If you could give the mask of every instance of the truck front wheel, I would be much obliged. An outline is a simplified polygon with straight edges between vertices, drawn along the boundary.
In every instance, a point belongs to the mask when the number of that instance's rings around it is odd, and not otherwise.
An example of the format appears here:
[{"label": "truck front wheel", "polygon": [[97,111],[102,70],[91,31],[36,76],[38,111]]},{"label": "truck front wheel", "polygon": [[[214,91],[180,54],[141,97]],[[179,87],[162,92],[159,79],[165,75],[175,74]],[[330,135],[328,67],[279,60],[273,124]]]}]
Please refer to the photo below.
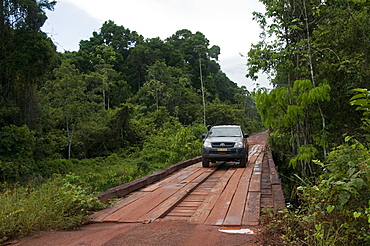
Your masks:
[{"label": "truck front wheel", "polygon": [[241,158],[240,160],[239,167],[244,168],[246,167],[246,161],[247,163],[246,158]]},{"label": "truck front wheel", "polygon": [[205,167],[209,167],[209,160],[208,160],[204,158],[202,158],[202,166]]}]

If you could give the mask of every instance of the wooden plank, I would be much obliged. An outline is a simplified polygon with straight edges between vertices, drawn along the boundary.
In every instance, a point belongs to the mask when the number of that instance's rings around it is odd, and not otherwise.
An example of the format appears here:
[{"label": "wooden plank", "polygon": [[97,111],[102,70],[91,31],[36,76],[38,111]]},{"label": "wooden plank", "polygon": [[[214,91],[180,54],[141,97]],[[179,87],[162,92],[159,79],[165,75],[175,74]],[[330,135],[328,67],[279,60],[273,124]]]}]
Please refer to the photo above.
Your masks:
[{"label": "wooden plank", "polygon": [[234,196],[231,202],[230,207],[224,220],[223,225],[228,226],[232,226],[230,225],[236,226],[241,225],[246,201],[251,177],[253,169],[253,165],[249,165],[244,171],[242,176],[240,180]]},{"label": "wooden plank", "polygon": [[222,225],[225,218],[230,205],[230,201],[232,200],[240,179],[244,171],[244,169],[240,168],[238,168],[234,174],[232,176],[229,181],[227,185],[220,196],[217,202],[210,213],[205,222],[205,224],[218,225]]},{"label": "wooden plank", "polygon": [[205,200],[199,207],[188,221],[189,223],[193,223],[200,224],[204,223],[211,211],[213,207],[216,203],[220,195],[226,186],[229,180],[234,173],[236,169],[229,169],[222,177],[212,190]]},{"label": "wooden plank", "polygon": [[103,222],[104,219],[113,213],[117,211],[131,203],[134,202],[144,196],[148,194],[144,192],[136,192],[132,194],[116,203],[112,206],[102,210],[98,212],[93,214],[90,219],[90,222],[94,223],[99,222]]},{"label": "wooden plank", "polygon": [[273,197],[265,197],[261,196],[261,208],[274,208],[274,206]]},{"label": "wooden plank", "polygon": [[[130,215],[139,214],[139,216],[144,215],[141,213],[147,212],[148,208],[150,210],[157,206],[156,202],[160,199],[165,199],[166,196],[174,193],[178,189],[182,188],[185,184],[181,185],[177,184],[177,181],[173,181],[167,185],[147,194],[147,195],[128,205],[119,210],[105,218],[104,221],[119,221],[120,219]],[[202,174],[207,170],[202,168],[188,177],[185,181],[192,180]],[[167,194],[160,195],[165,192]]]},{"label": "wooden plank", "polygon": [[285,204],[285,200],[283,192],[281,185],[272,185],[272,192],[274,204],[274,211],[277,212],[281,211],[281,210],[285,209],[286,205]]},{"label": "wooden plank", "polygon": [[170,216],[176,217],[174,216],[179,217],[188,217],[192,216],[193,212],[191,211],[185,211],[177,212],[179,211],[175,211],[168,214]]},{"label": "wooden plank", "polygon": [[112,199],[125,196],[134,191],[144,187],[149,184],[156,182],[164,178],[178,170],[197,163],[200,165],[201,157],[197,157],[192,159],[181,162],[171,166],[148,175],[143,177],[124,184],[110,189],[106,191],[95,196],[102,202],[106,202]]},{"label": "wooden plank", "polygon": [[273,159],[271,150],[269,150],[268,152],[267,150],[268,164],[269,162],[270,179],[272,184],[280,184],[280,180],[278,176],[278,172],[277,172],[275,164]]},{"label": "wooden plank", "polygon": [[269,189],[261,189],[261,195],[272,195],[271,187],[271,185]]},{"label": "wooden plank", "polygon": [[182,189],[178,190],[175,194],[171,196],[167,199],[156,209],[151,211],[138,219],[137,221],[144,221],[148,220],[152,221],[158,218],[162,217],[167,213],[175,206],[187,195],[194,189],[198,186],[200,182],[201,182],[211,175],[216,169],[208,169],[208,171],[206,171],[201,175],[197,177],[197,178],[193,180],[195,181],[188,184]]},{"label": "wooden plank", "polygon": [[252,145],[252,146],[249,152],[249,157],[252,157],[257,154],[257,156],[260,151],[261,153],[262,148],[260,144],[255,144],[257,145]]},{"label": "wooden plank", "polygon": [[[200,191],[196,191],[192,193],[192,195],[197,196],[207,196],[209,193],[209,191],[199,190]],[[211,191],[211,188],[210,189]]]},{"label": "wooden plank", "polygon": [[160,220],[173,221],[186,221],[190,218],[186,216],[166,216],[165,218],[161,218]]},{"label": "wooden plank", "polygon": [[155,190],[159,192],[151,192],[137,201],[126,206],[104,219],[104,221],[108,221],[135,222],[137,218],[143,214],[148,212],[148,210],[152,210],[157,206],[159,201],[165,199],[175,193],[178,188],[174,187],[171,188]]},{"label": "wooden plank", "polygon": [[245,210],[243,217],[242,224],[245,225],[257,225],[259,224],[260,210],[260,193],[258,192],[249,192],[248,195]]},{"label": "wooden plank", "polygon": [[274,184],[280,185],[280,180],[278,176],[278,174],[275,168],[273,167],[272,169],[270,166],[270,176],[271,184],[272,184],[276,185]]},{"label": "wooden plank", "polygon": [[[196,180],[204,180],[216,170],[209,169],[201,169],[202,173],[199,175],[192,175],[185,179],[180,183],[173,185],[164,186],[161,190],[166,190],[154,198],[151,198],[150,203],[143,204],[143,206],[136,208],[134,213],[127,214],[119,219],[119,222],[133,222],[152,221],[158,218],[171,209],[200,183],[191,181]],[[202,177],[201,179],[198,177]]]},{"label": "wooden plank", "polygon": [[181,202],[182,207],[183,206],[192,207],[196,207],[198,208],[202,203],[202,201],[185,201]]},{"label": "wooden plank", "polygon": [[173,211],[172,209],[170,213],[175,212],[190,212],[188,211],[195,212],[196,210],[196,208],[194,207],[177,207],[173,209]]},{"label": "wooden plank", "polygon": [[261,175],[259,174],[254,173],[252,176],[249,188],[249,191],[256,192],[260,192],[261,190]]},{"label": "wooden plank", "polygon": [[147,192],[151,192],[171,182],[175,180],[181,180],[194,173],[197,169],[201,168],[201,166],[199,165],[192,165],[188,167],[187,167],[180,171],[176,173],[171,175],[163,180],[148,186],[142,189],[141,191]]},{"label": "wooden plank", "polygon": [[260,150],[261,146],[259,145],[254,145],[249,153],[248,158],[248,163],[249,163],[253,165],[254,165],[257,158],[259,154],[260,153],[256,151]]},{"label": "wooden plank", "polygon": [[185,201],[193,201],[197,202],[195,201],[203,202],[206,196],[207,197],[206,195],[197,195],[191,194],[187,196],[184,200]]},{"label": "wooden plank", "polygon": [[255,164],[253,170],[252,177],[250,182],[249,191],[256,192],[260,192],[261,190],[261,185],[262,167],[262,162],[264,154],[264,152],[260,152],[257,159],[256,158]]},{"label": "wooden plank", "polygon": [[265,189],[271,190],[271,183],[269,183],[269,180],[262,180],[261,187],[262,190]]}]

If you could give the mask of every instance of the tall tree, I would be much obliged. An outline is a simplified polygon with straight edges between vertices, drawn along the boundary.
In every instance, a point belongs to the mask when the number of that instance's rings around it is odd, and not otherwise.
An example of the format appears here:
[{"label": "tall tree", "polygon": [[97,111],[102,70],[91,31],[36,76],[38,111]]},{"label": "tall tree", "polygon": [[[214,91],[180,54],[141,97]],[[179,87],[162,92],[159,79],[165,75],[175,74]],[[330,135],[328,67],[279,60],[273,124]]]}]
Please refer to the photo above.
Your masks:
[{"label": "tall tree", "polygon": [[[315,0],[286,0],[282,1],[268,0],[262,0],[266,7],[266,14],[254,13],[255,18],[263,29],[260,42],[252,46],[248,60],[249,77],[257,79],[256,75],[257,71],[268,72],[276,88],[271,91],[261,91],[257,93],[257,104],[266,124],[278,134],[285,137],[289,135],[293,154],[291,163],[302,161],[302,165],[314,157],[325,156],[327,148],[330,142],[340,142],[341,135],[350,129],[353,134],[358,125],[349,126],[350,116],[354,116],[353,111],[349,108],[350,90],[354,86],[362,87],[369,80],[363,76],[370,73],[367,65],[369,61],[368,25],[369,20],[364,18],[368,13],[370,4],[366,1],[333,1],[329,3]],[[274,126],[270,125],[267,114],[276,114],[277,120]],[[321,156],[314,148],[322,149]],[[303,157],[306,153],[310,153],[308,158]],[[342,110],[332,110],[338,107]],[[362,44],[357,47],[356,43]]]},{"label": "tall tree", "polygon": [[143,41],[143,37],[135,31],[131,31],[127,28],[120,26],[116,25],[113,21],[109,20],[109,21],[104,22],[99,32],[93,32],[93,36],[88,39],[90,40],[80,40],[80,48],[75,57],[76,61],[74,62],[81,71],[86,72],[94,71],[94,67],[96,59],[95,52],[96,46],[100,46],[103,45],[112,47],[115,52],[117,53],[115,62],[113,64],[115,69],[120,72],[123,70],[123,66],[124,62],[130,53],[132,49]]},{"label": "tall tree", "polygon": [[52,113],[51,116],[55,122],[61,124],[55,126],[64,130],[66,134],[67,157],[71,159],[72,153],[72,147],[76,129],[87,115],[85,112],[91,107],[87,107],[87,102],[85,93],[86,89],[86,84],[82,78],[82,76],[76,68],[67,61],[63,61],[61,67],[54,70],[55,80],[47,83],[43,89],[44,94],[48,99],[49,109]]},{"label": "tall tree", "polygon": [[197,45],[194,49],[195,52],[198,53],[199,57],[199,74],[201,86],[202,97],[203,107],[203,121],[205,127],[206,125],[206,112],[205,95],[204,88],[203,77],[202,70],[201,55],[206,53],[206,47],[202,45]]},{"label": "tall tree", "polygon": [[44,75],[50,71],[56,54],[55,47],[50,39],[40,29],[47,18],[44,11],[46,9],[52,10],[57,1],[15,0],[2,0],[0,7],[0,113],[2,119],[3,117],[3,124],[11,123],[19,125],[26,123],[34,127],[35,121],[37,104],[34,98],[34,86],[40,83],[44,79]]}]

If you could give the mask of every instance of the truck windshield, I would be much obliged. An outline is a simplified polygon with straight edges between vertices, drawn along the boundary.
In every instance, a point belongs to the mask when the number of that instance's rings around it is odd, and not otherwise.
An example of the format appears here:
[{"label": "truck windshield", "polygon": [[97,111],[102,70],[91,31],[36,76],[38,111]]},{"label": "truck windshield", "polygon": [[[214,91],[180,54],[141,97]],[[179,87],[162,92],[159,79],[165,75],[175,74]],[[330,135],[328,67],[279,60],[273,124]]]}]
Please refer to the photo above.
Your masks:
[{"label": "truck windshield", "polygon": [[211,129],[209,136],[214,137],[241,137],[241,132],[238,128],[224,127],[226,128],[218,127],[220,128],[215,128]]}]

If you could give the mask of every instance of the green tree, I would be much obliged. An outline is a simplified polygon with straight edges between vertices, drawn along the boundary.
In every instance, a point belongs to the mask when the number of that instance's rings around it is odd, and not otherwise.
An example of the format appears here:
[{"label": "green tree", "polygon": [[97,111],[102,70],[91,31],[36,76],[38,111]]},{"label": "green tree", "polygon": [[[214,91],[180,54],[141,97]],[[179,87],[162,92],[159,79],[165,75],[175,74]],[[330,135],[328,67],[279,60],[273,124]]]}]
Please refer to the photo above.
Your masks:
[{"label": "green tree", "polygon": [[0,174],[3,182],[12,181],[21,181],[21,178],[27,175],[31,175],[35,169],[34,164],[34,156],[36,140],[34,131],[32,131],[25,125],[21,127],[18,127],[14,125],[9,125],[1,128],[0,135]]},{"label": "green tree", "polygon": [[139,44],[133,49],[132,49],[125,62],[124,66],[124,70],[125,78],[129,83],[133,89],[133,92],[137,92],[144,83],[145,83],[147,75],[147,68],[153,64],[158,61],[163,61],[166,65],[183,69],[185,65],[182,53],[177,49],[173,45],[158,38],[153,38],[151,39],[147,39]]},{"label": "green tree", "polygon": [[116,55],[115,61],[111,63],[116,71],[121,72],[123,71],[124,62],[131,52],[134,47],[135,47],[143,41],[143,37],[135,32],[136,31],[131,31],[125,27],[116,25],[113,21],[109,20],[109,21],[104,22],[99,32],[93,32],[93,36],[88,40],[84,40],[80,41],[80,47],[79,51],[73,54],[73,62],[81,71],[85,73],[95,71],[95,65],[101,61],[96,55],[96,46],[100,46],[102,45],[112,47]]},{"label": "green tree", "polygon": [[194,49],[195,52],[198,53],[199,57],[199,72],[201,87],[202,96],[203,108],[203,121],[205,127],[206,125],[206,108],[205,97],[204,88],[203,77],[202,70],[201,55],[205,53],[206,53],[206,47],[202,45],[197,45]]},{"label": "green tree", "polygon": [[368,79],[370,75],[369,61],[370,53],[370,23],[368,19],[370,3],[367,1],[351,1],[336,1],[331,4],[323,4],[318,7],[316,13],[317,17],[323,19],[313,33],[312,39],[315,44],[314,51],[318,60],[318,67],[321,67],[317,71],[319,77],[325,79],[332,89],[331,94],[332,100],[328,103],[323,105],[323,112],[331,112],[327,116],[327,121],[329,125],[333,130],[331,140],[338,143],[342,141],[343,134],[358,135],[359,140],[363,134],[359,129],[361,125],[360,121],[353,120],[360,117],[360,113],[356,111],[347,103],[354,94],[351,90],[357,88],[368,88]]},{"label": "green tree", "polygon": [[[175,47],[174,48],[179,50],[183,54],[183,58],[185,61],[190,71],[194,76],[192,80],[192,84],[194,88],[201,89],[200,80],[200,75],[199,71],[202,67],[202,76],[205,77],[210,74],[210,70],[209,70],[211,62],[207,56],[209,48],[209,41],[204,34],[199,31],[193,34],[192,32],[186,29],[178,31],[170,37],[165,40]],[[220,50],[218,46],[214,46],[211,53],[214,58],[218,57]],[[203,65],[199,66],[199,58],[201,54],[205,55],[201,56]]]},{"label": "green tree", "polygon": [[72,145],[76,129],[85,115],[86,110],[90,108],[87,102],[85,92],[86,88],[86,84],[78,70],[71,64],[67,61],[63,61],[61,67],[54,70],[54,75],[56,79],[52,81],[48,81],[42,91],[47,98],[49,104],[47,105],[51,111],[51,116],[57,124],[56,127],[60,127],[65,130],[66,134],[67,157],[71,159],[72,153]]},{"label": "green tree", "polygon": [[195,90],[191,87],[190,81],[181,69],[168,66],[163,62],[158,61],[148,68],[147,82],[141,87],[137,95],[132,99],[136,102],[146,107],[147,111],[159,110],[161,106],[166,108],[171,115],[172,116],[177,117],[185,124],[190,124],[197,119],[199,110],[198,106],[200,103],[201,98],[197,94]]},{"label": "green tree", "polygon": [[311,160],[317,156],[318,152],[317,147],[326,147],[327,143],[321,134],[323,134],[317,127],[318,122],[312,119],[319,119],[319,113],[316,107],[317,103],[330,100],[330,87],[327,85],[313,86],[310,80],[297,80],[292,87],[285,86],[274,89],[270,91],[263,89],[258,90],[254,95],[256,100],[257,107],[262,118],[264,125],[270,129],[275,129],[273,136],[280,139],[284,135],[284,141],[288,142],[291,146],[290,151],[291,164],[299,170],[302,175],[306,177],[312,175],[313,171]]},{"label": "green tree", "polygon": [[[312,145],[321,153],[318,157],[323,158],[326,154],[328,147],[332,147],[342,141],[341,135],[347,132],[355,134],[359,124],[350,123],[351,119],[358,117],[350,108],[348,101],[351,96],[349,91],[355,86],[363,86],[366,80],[362,74],[368,74],[367,64],[368,59],[355,59],[362,57],[368,57],[367,25],[368,21],[362,17],[368,13],[368,2],[336,1],[329,4],[318,1],[296,0],[284,1],[262,1],[266,7],[266,14],[254,13],[255,18],[263,29],[260,42],[252,46],[248,59],[248,76],[257,80],[256,72],[260,71],[268,73],[276,87],[270,92],[265,91],[257,94],[261,99],[256,98],[258,107],[267,126],[278,135],[290,136],[292,147],[290,156],[294,162],[300,159],[300,154],[315,149],[303,147]],[[267,114],[276,115],[278,120],[274,124],[268,119]],[[350,51],[347,47],[361,43],[359,47]],[[346,30],[344,35],[340,32],[333,32],[333,30]],[[310,154],[310,158],[301,157],[308,160],[315,156]],[[354,30],[362,35],[353,34]],[[292,116],[300,120],[293,120]]]},{"label": "green tree", "polygon": [[55,48],[51,40],[40,29],[47,18],[44,11],[46,9],[52,10],[56,2],[54,1],[39,1],[33,0],[29,1],[7,0],[2,0],[0,6],[0,92],[0,116],[3,120],[3,125],[10,124],[22,125],[27,124],[31,127],[35,128],[38,112],[36,99],[34,96],[34,86],[40,84],[43,80],[45,75],[52,69],[52,65],[55,58]]}]

